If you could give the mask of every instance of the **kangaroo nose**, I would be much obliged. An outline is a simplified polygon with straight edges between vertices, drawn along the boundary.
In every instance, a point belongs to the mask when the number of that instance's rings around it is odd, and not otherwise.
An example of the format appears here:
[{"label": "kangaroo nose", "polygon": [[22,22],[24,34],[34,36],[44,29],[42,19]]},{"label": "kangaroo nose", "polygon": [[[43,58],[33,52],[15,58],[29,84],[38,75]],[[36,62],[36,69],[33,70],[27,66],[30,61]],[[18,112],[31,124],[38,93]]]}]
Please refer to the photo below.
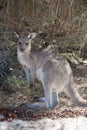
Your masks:
[{"label": "kangaroo nose", "polygon": [[23,52],[24,52],[25,49],[21,47],[20,46],[20,51]]}]

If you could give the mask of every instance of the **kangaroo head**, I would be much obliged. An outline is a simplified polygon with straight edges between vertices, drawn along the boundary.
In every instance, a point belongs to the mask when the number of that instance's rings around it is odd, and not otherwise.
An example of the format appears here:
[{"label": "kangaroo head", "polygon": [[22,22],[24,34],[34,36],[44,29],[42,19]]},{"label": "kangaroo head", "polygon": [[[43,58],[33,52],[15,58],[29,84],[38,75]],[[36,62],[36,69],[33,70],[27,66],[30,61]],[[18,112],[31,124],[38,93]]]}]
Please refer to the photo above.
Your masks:
[{"label": "kangaroo head", "polygon": [[37,33],[31,33],[27,36],[22,36],[24,35],[20,36],[17,34],[16,35],[18,39],[18,47],[19,51],[23,52],[22,53],[26,51],[30,51],[31,49],[31,43],[34,38],[35,38],[36,34]]}]

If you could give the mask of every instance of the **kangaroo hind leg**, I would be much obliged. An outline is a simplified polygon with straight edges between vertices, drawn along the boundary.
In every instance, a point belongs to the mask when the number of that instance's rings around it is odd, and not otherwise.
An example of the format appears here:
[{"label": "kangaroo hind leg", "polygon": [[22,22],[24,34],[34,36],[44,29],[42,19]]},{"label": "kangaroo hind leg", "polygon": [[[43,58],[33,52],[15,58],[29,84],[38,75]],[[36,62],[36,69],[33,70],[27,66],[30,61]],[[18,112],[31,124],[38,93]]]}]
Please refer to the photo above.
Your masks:
[{"label": "kangaroo hind leg", "polygon": [[[41,101],[37,103],[24,104],[24,107],[31,109],[50,109],[57,105],[58,101],[58,96],[56,92],[52,92],[52,88],[47,86],[46,85],[44,90],[45,96],[45,98],[43,98],[43,97],[38,99],[38,101]],[[45,103],[40,103],[40,102],[44,102]]]},{"label": "kangaroo hind leg", "polygon": [[47,109],[49,109],[50,107],[50,109],[56,106],[58,102],[58,96],[57,91],[53,91],[52,86],[48,87],[44,87],[46,88],[45,93],[45,104]]},{"label": "kangaroo hind leg", "polygon": [[35,96],[34,101],[41,102],[45,102],[45,97],[36,97]]},{"label": "kangaroo hind leg", "polygon": [[[52,92],[52,97],[49,98],[52,98],[52,102],[53,103],[50,103],[51,104],[53,105],[49,105],[47,106],[53,107],[57,105],[58,101],[58,96],[56,92]],[[48,103],[47,102],[47,98],[49,97],[45,98],[47,97],[42,97],[38,98],[40,97],[35,97],[35,99],[34,100],[38,102],[43,102],[48,104]],[[51,101],[51,99],[48,99],[48,101],[49,103]],[[45,102],[45,100],[46,100],[46,101]]]}]

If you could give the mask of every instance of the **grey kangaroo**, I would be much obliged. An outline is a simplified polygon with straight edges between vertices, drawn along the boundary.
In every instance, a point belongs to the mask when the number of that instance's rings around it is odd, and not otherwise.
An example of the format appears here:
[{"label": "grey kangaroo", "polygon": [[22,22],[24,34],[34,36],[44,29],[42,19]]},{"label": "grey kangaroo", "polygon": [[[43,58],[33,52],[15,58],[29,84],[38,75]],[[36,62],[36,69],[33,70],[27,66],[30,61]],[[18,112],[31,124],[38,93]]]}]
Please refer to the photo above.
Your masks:
[{"label": "grey kangaroo", "polygon": [[37,100],[42,101],[42,104],[38,103],[39,102],[27,104],[27,107],[30,108],[44,108],[48,109],[52,108],[57,105],[58,101],[58,94],[63,91],[70,97],[75,104],[82,106],[87,106],[87,100],[81,98],[81,97],[77,91],[73,80],[73,76],[71,68],[66,59],[57,52],[52,50],[51,50],[49,46],[48,47],[43,49],[39,49],[33,50],[31,46],[33,40],[36,36],[36,33],[31,33],[27,36],[21,36],[17,35],[18,39],[17,52],[18,59],[20,63],[23,67],[26,75],[27,80],[31,86],[33,86],[35,77],[41,82],[44,89],[44,92],[45,98],[43,97]]}]

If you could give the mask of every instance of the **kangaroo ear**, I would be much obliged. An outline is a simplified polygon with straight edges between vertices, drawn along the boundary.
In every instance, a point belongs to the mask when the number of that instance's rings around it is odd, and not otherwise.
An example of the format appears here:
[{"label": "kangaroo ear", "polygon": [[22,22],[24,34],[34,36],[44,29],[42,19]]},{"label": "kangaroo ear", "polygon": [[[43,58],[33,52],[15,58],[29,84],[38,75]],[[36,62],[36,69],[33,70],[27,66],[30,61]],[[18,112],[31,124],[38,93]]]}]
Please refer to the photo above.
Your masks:
[{"label": "kangaroo ear", "polygon": [[36,33],[31,33],[28,35],[28,39],[34,39],[36,37]]},{"label": "kangaroo ear", "polygon": [[20,37],[18,33],[14,31],[14,33],[18,39]]}]

